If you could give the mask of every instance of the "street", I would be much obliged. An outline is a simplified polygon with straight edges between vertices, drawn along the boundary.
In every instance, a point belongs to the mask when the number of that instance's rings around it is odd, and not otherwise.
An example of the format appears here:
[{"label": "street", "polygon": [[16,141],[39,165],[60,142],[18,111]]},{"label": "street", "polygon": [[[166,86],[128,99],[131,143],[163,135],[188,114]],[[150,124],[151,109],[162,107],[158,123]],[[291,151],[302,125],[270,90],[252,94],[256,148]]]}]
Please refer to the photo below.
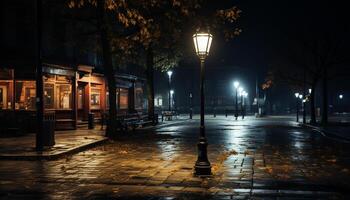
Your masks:
[{"label": "street", "polygon": [[294,118],[284,117],[276,117],[256,118],[248,116],[243,121],[240,117],[236,122],[232,117],[219,116],[215,118],[206,115],[206,133],[209,145],[208,154],[212,167],[213,176],[200,178],[193,176],[193,167],[197,157],[197,150],[196,146],[199,132],[199,124],[198,115],[192,120],[179,119],[156,127],[152,127],[124,133],[115,141],[106,144],[56,161],[0,161],[0,199],[153,199],[345,199],[349,196],[350,182],[350,156],[348,143],[330,139],[310,129],[300,127],[294,122]]}]

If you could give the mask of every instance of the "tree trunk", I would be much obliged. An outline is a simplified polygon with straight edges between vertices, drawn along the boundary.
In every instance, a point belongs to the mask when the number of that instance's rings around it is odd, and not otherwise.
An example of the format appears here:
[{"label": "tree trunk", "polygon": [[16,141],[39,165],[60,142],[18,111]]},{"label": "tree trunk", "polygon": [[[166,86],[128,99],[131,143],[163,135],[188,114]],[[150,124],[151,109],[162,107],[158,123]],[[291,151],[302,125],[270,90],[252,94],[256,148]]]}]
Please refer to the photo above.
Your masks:
[{"label": "tree trunk", "polygon": [[148,100],[148,114],[149,118],[153,120],[154,123],[154,58],[153,51],[151,47],[150,46],[147,50],[147,59],[146,64],[147,70],[146,68],[147,76],[147,82]]},{"label": "tree trunk", "polygon": [[328,123],[328,85],[327,80],[328,76],[327,67],[325,67],[323,71],[323,79],[322,86],[323,94],[322,92],[323,98],[323,103],[322,108],[323,106],[322,119],[322,126],[326,126]]},{"label": "tree trunk", "polygon": [[311,118],[310,123],[312,124],[316,124],[316,120],[315,107],[315,91],[317,83],[317,80],[314,79],[311,86],[310,103],[310,116]]},{"label": "tree trunk", "polygon": [[102,48],[103,62],[104,74],[107,79],[109,92],[109,114],[106,131],[106,136],[111,137],[115,135],[117,130],[115,125],[116,125],[117,110],[116,103],[116,89],[115,70],[112,63],[112,59],[111,48],[109,40],[106,19],[105,10],[104,5],[106,0],[97,1],[97,11],[99,27],[99,32],[101,43]]}]

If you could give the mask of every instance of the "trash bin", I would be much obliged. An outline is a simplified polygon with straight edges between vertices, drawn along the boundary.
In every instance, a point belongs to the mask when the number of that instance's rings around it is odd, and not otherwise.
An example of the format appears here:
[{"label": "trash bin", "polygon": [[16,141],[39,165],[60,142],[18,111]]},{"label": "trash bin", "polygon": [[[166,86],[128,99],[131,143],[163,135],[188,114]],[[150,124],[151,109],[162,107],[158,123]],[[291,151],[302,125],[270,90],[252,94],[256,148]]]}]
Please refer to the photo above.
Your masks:
[{"label": "trash bin", "polygon": [[88,116],[88,129],[94,129],[94,113],[89,113]]},{"label": "trash bin", "polygon": [[158,114],[154,114],[153,124],[156,125],[159,123],[159,115]]},{"label": "trash bin", "polygon": [[55,112],[53,111],[48,111],[44,113],[43,126],[43,146],[54,146],[55,144],[55,121],[56,123]]}]

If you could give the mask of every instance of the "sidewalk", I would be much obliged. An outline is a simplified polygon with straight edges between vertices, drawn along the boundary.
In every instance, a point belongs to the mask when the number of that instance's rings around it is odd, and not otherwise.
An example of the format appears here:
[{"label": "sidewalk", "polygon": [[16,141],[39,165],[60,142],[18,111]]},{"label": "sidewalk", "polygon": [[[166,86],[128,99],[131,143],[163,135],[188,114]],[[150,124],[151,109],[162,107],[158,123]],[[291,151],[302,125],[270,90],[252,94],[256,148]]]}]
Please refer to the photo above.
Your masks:
[{"label": "sidewalk", "polygon": [[345,141],[350,142],[350,123],[332,123],[325,127],[322,127],[318,125],[302,124],[300,124],[310,128],[322,133],[325,136],[341,140]]},{"label": "sidewalk", "polygon": [[0,138],[0,160],[42,160],[40,159],[49,160],[54,160],[62,157],[63,156],[71,154],[85,150],[96,146],[107,141],[107,139],[104,135],[104,131],[97,129],[93,130],[83,129],[80,130],[60,131],[55,131],[55,142],[56,144],[52,147],[44,149],[44,151],[38,153],[35,149],[35,134],[31,134],[23,136],[17,137],[12,137]]}]

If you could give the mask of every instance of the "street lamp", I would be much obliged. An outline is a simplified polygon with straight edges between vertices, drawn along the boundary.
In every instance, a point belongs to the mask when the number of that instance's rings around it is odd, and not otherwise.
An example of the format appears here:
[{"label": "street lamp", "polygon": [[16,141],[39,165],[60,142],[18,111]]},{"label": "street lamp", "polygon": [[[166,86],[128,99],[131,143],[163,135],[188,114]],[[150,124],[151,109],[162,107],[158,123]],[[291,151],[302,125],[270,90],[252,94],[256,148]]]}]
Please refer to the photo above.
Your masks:
[{"label": "street lamp", "polygon": [[237,121],[238,115],[238,88],[240,84],[237,80],[236,82],[235,80],[234,85],[236,91],[235,98],[235,118]]},{"label": "street lamp", "polygon": [[343,99],[343,95],[341,93],[339,96],[339,99]]},{"label": "street lamp", "polygon": [[168,79],[169,77],[168,85],[169,89],[168,100],[169,101],[168,104],[169,102],[168,108],[170,112],[171,110],[171,77],[173,73],[170,69],[168,72],[167,70]]},{"label": "street lamp", "polygon": [[174,104],[174,96],[173,98],[174,94],[174,90],[170,90],[170,96],[171,102],[170,100],[171,104],[170,103],[171,107],[172,108]]},{"label": "street lamp", "polygon": [[200,132],[198,145],[198,156],[197,160],[195,164],[195,175],[203,176],[207,175],[211,175],[211,165],[208,159],[207,152],[207,147],[208,143],[205,135],[204,114],[204,106],[205,102],[204,93],[204,63],[207,56],[208,56],[212,40],[212,34],[204,32],[200,32],[193,35],[193,40],[195,48],[196,53],[200,60],[201,67],[200,74]]},{"label": "street lamp", "polygon": [[295,93],[296,101],[296,121],[299,122],[299,99],[298,99],[299,97],[299,93]]},{"label": "street lamp", "polygon": [[308,90],[309,94],[311,94],[312,93],[312,89],[310,87]]}]

